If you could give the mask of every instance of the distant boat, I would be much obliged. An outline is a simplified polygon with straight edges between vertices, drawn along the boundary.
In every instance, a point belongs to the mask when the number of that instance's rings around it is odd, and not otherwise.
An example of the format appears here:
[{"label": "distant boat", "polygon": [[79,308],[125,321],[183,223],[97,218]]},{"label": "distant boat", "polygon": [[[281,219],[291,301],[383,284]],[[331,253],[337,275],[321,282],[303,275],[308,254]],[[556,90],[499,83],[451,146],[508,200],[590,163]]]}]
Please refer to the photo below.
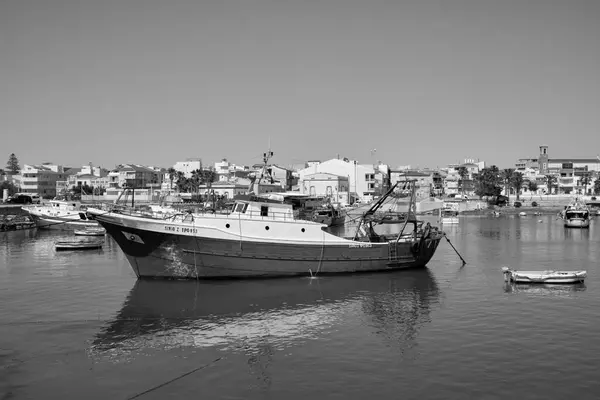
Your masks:
[{"label": "distant boat", "polygon": [[103,236],[106,234],[106,230],[104,228],[100,227],[87,227],[89,228],[81,229],[76,229],[73,233],[77,236]]},{"label": "distant boat", "polygon": [[85,208],[76,202],[70,202],[59,200],[52,200],[46,205],[35,205],[21,207],[27,211],[35,222],[38,228],[50,229],[69,230],[79,229],[89,227],[99,227],[98,223],[87,215]]},{"label": "distant boat", "polygon": [[504,266],[502,269],[505,281],[519,283],[531,283],[554,284],[579,283],[583,283],[585,278],[587,277],[587,272],[583,270],[575,271],[556,271],[552,270],[538,271],[516,271]]},{"label": "distant boat", "polygon": [[589,209],[586,204],[581,202],[577,198],[567,206],[565,208],[560,214],[564,222],[564,227],[577,228],[588,228],[590,221],[590,213]]},{"label": "distant boat", "polygon": [[440,220],[442,224],[458,224],[459,222],[458,213],[459,215],[458,206],[456,203],[444,203],[444,207],[440,210],[441,216]]},{"label": "distant boat", "polygon": [[99,240],[93,241],[89,241],[79,240],[77,241],[60,241],[55,243],[55,250],[59,251],[66,250],[87,250],[98,249],[103,246],[103,241]]}]

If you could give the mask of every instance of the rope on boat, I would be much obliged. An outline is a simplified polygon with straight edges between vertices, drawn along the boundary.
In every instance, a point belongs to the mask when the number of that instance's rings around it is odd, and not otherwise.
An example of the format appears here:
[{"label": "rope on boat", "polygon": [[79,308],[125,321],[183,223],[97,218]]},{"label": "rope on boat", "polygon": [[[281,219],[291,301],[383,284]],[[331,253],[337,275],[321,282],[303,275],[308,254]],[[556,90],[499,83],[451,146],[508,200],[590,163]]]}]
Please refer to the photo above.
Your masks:
[{"label": "rope on boat", "polygon": [[454,250],[461,260],[463,264],[463,266],[468,263],[464,260],[464,259],[456,249],[448,238],[446,234],[444,232],[443,235],[452,248]]},{"label": "rope on boat", "polygon": [[194,369],[178,376],[170,380],[139,393],[127,398],[127,400],[132,400],[140,397],[144,395],[152,392],[167,385],[185,377],[205,368],[210,366],[221,360],[224,357],[220,357],[208,363]]}]

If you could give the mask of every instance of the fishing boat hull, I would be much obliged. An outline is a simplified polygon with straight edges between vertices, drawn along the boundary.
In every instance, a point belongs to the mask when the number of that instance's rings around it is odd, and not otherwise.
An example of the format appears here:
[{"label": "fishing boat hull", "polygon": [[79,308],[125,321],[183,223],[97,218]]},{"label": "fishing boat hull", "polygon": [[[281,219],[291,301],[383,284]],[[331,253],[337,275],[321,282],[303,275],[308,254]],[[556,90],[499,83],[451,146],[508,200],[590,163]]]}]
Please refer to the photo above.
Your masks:
[{"label": "fishing boat hull", "polygon": [[[200,227],[179,229],[192,229],[191,233],[161,232],[156,229],[143,229],[139,224],[106,215],[97,215],[98,221],[122,249],[138,278],[194,279],[305,276],[312,274],[330,274],[368,272],[423,267],[427,264],[435,252],[442,235],[434,234],[424,240],[375,243],[345,241],[333,244],[317,243],[287,243],[257,240],[227,239],[205,234],[206,230]],[[179,228],[166,225],[163,230]]]},{"label": "fishing boat hull", "polygon": [[508,269],[503,269],[504,276],[506,281],[518,283],[526,283],[531,284],[535,283],[546,284],[560,284],[583,283],[587,275],[587,271],[515,271]]}]

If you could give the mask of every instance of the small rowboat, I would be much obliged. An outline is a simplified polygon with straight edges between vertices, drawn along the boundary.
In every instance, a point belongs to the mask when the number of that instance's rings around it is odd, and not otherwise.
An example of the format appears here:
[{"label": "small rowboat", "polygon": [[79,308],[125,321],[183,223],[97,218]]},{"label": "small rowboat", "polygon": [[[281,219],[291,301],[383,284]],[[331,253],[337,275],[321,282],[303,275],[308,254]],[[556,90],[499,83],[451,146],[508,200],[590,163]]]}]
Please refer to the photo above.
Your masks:
[{"label": "small rowboat", "polygon": [[554,284],[577,283],[583,283],[585,278],[587,277],[587,272],[583,270],[577,271],[555,271],[551,270],[541,271],[518,271],[512,270],[507,267],[503,267],[502,269],[505,281],[509,282],[509,281],[517,283],[533,283]]},{"label": "small rowboat", "polygon": [[77,236],[103,236],[106,234],[106,230],[104,228],[100,227],[89,227],[91,228],[82,229],[78,229],[73,232]]},{"label": "small rowboat", "polygon": [[103,241],[85,241],[79,240],[81,241],[61,241],[55,243],[55,250],[59,251],[66,250],[85,250],[98,249],[103,246]]}]

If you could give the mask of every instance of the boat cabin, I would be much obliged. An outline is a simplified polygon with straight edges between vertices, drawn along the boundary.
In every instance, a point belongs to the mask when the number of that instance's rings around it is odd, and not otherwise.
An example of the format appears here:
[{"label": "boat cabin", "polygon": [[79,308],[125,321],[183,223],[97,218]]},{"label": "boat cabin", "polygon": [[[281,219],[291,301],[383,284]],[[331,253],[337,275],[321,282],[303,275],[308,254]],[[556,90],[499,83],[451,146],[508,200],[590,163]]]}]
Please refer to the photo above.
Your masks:
[{"label": "boat cabin", "polygon": [[233,206],[231,214],[237,214],[252,217],[261,217],[271,219],[289,220],[294,219],[294,211],[292,205],[284,203],[261,201],[251,201],[237,200]]}]

